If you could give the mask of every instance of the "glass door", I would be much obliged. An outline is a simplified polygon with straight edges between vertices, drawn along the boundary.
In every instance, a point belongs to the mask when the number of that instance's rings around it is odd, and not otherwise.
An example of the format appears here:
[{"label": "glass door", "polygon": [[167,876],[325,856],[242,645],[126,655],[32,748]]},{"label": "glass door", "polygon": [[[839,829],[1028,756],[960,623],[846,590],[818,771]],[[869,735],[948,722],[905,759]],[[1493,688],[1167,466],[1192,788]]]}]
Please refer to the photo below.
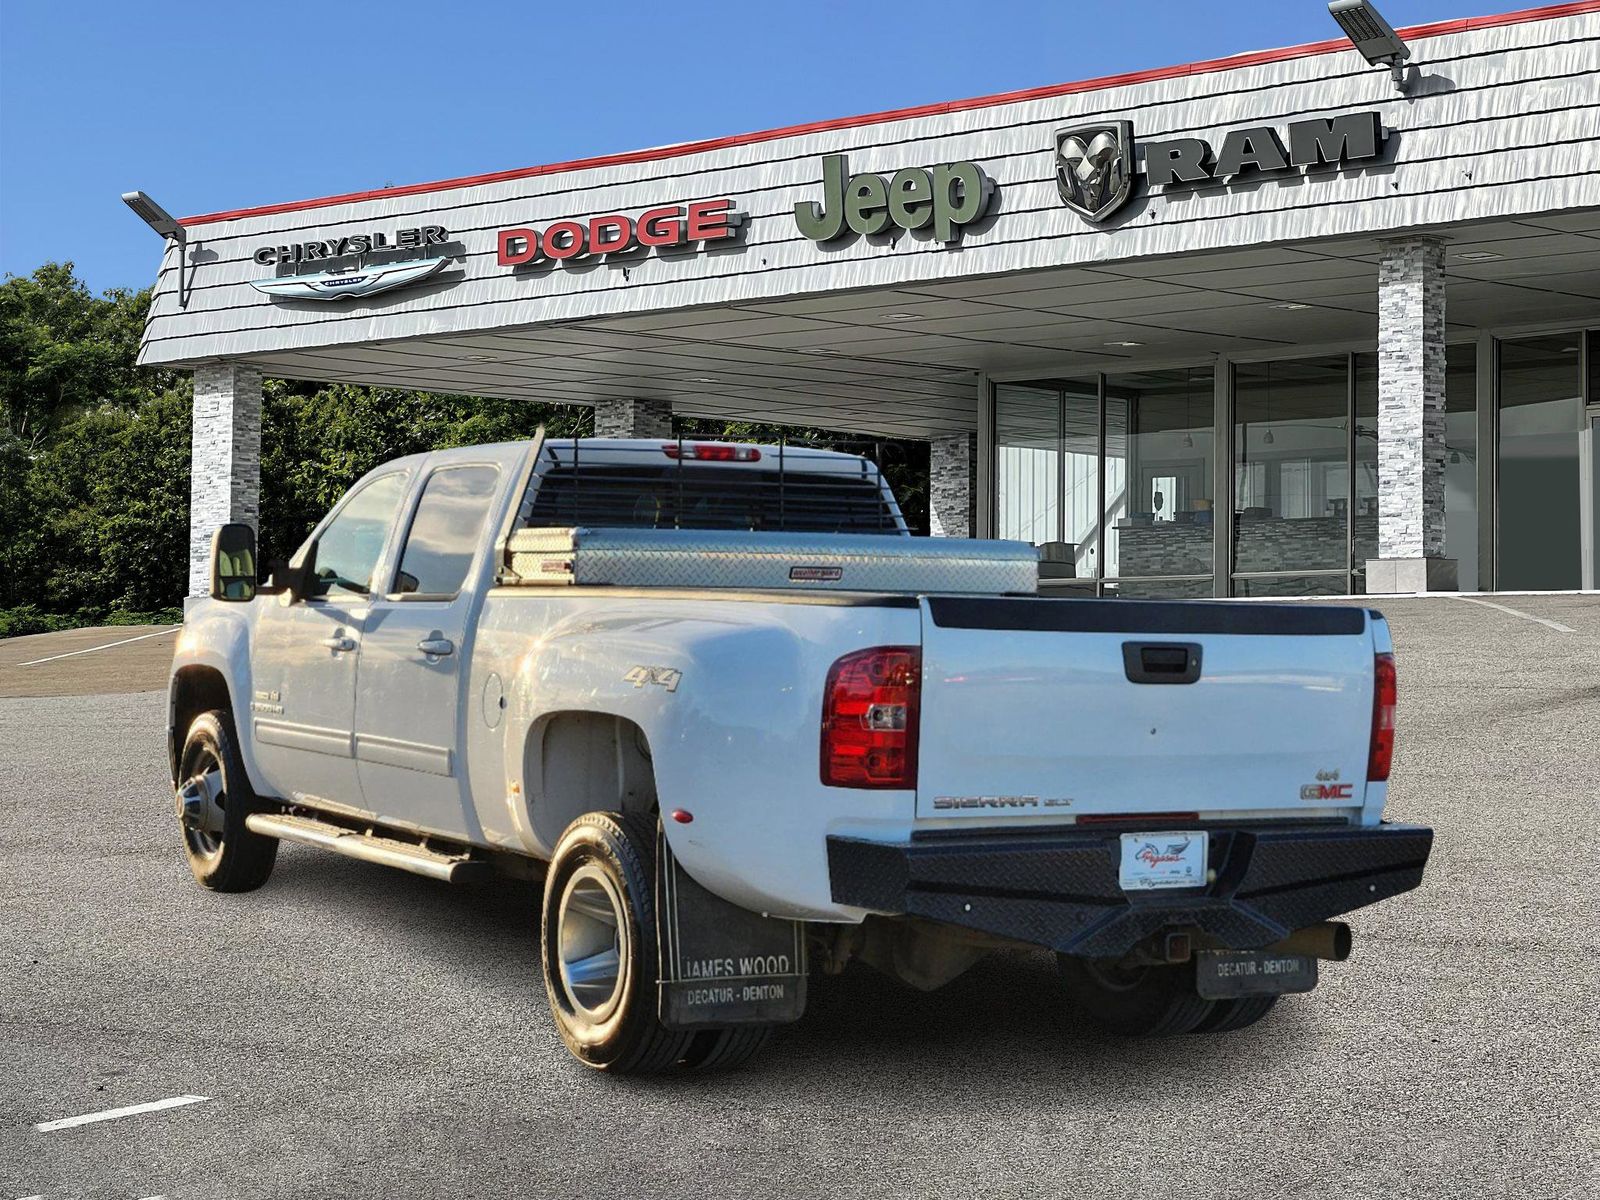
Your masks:
[{"label": "glass door", "polygon": [[1584,532],[1583,587],[1590,590],[1600,588],[1600,481],[1596,480],[1600,472],[1600,406],[1589,409],[1589,431],[1584,462],[1584,487],[1588,494],[1584,510],[1587,520]]},{"label": "glass door", "polygon": [[1571,590],[1582,586],[1585,549],[1582,526],[1587,524],[1583,491],[1583,448],[1590,426],[1584,411],[1581,334],[1570,334],[1500,342],[1499,394],[1498,503],[1496,586],[1501,591]]}]

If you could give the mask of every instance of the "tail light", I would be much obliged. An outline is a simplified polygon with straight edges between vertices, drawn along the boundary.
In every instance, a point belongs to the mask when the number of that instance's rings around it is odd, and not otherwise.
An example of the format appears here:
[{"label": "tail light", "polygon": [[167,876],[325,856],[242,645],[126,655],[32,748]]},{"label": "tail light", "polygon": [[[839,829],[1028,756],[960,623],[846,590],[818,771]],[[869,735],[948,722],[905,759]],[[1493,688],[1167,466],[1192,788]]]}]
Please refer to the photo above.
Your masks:
[{"label": "tail light", "polygon": [[664,443],[661,450],[667,457],[678,460],[755,462],[762,458],[758,447],[720,443]]},{"label": "tail light", "polygon": [[909,789],[916,786],[920,681],[920,648],[896,646],[873,648],[846,655],[833,664],[827,677],[823,708],[821,740],[821,777],[823,784],[836,787]]},{"label": "tail light", "polygon": [[1393,654],[1383,653],[1375,656],[1375,684],[1369,754],[1368,780],[1375,782],[1387,781],[1390,777],[1395,741],[1395,727],[1397,696],[1397,675]]}]

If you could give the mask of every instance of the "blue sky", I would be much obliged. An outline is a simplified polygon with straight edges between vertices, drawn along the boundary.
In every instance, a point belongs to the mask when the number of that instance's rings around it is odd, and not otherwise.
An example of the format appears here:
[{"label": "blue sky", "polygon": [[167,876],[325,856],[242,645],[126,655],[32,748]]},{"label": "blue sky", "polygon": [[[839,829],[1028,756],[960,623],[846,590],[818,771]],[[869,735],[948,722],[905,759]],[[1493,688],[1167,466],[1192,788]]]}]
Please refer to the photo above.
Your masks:
[{"label": "blue sky", "polygon": [[[177,216],[483,172],[1150,68],[1336,36],[1324,0],[895,0],[582,4],[349,0],[234,2],[0,0],[0,273],[26,274],[46,260],[72,260],[92,288],[142,287],[153,281],[161,244],[118,200],[124,190],[142,188]],[[1395,26],[1525,8],[1515,0],[1378,0]]]}]

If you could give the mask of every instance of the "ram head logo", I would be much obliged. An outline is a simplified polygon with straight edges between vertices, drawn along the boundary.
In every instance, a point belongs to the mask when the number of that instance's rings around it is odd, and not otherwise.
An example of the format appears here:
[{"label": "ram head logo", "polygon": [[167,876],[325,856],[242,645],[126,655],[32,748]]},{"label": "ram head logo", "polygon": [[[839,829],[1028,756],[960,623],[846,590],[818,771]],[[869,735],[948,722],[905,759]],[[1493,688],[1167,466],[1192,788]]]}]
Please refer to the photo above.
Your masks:
[{"label": "ram head logo", "polygon": [[1132,121],[1111,121],[1056,130],[1055,134],[1058,189],[1065,204],[1092,222],[1103,220],[1123,204],[1131,193],[1134,173]]}]

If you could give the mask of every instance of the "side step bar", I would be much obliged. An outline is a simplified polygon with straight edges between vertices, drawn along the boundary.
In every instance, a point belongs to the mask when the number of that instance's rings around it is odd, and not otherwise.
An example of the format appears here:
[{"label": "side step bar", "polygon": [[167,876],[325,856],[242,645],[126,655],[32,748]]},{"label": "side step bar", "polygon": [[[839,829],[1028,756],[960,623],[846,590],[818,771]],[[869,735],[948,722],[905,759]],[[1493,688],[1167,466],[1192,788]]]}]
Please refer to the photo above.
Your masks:
[{"label": "side step bar", "polygon": [[303,816],[273,813],[253,813],[246,817],[246,826],[256,833],[322,848],[353,858],[397,868],[444,882],[459,882],[468,875],[487,868],[486,863],[467,854],[447,855],[414,843],[374,833],[361,831]]}]

